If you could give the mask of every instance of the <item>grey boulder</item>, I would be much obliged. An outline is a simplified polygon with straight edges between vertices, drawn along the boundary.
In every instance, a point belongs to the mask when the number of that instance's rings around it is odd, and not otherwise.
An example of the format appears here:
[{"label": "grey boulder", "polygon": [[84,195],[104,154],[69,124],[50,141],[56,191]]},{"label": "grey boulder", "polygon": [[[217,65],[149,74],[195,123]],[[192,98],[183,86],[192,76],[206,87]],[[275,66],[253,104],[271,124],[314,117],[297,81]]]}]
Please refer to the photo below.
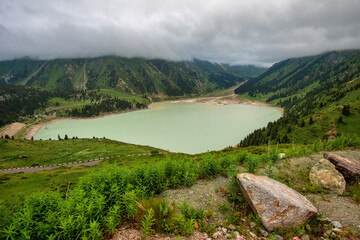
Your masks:
[{"label": "grey boulder", "polygon": [[330,191],[331,192],[337,193],[338,195],[342,195],[345,190],[346,184],[344,177],[337,171],[335,167],[332,163],[325,159],[322,159],[312,167],[309,177],[312,184],[315,185],[319,186]]},{"label": "grey boulder", "polygon": [[271,232],[274,228],[281,229],[285,229],[294,228],[304,223],[317,214],[318,210],[303,196],[294,190],[279,182],[270,178],[263,176],[258,176],[248,173],[242,173],[237,175],[237,182],[243,195],[245,196],[249,204],[255,213],[260,216],[262,223],[267,230]]}]

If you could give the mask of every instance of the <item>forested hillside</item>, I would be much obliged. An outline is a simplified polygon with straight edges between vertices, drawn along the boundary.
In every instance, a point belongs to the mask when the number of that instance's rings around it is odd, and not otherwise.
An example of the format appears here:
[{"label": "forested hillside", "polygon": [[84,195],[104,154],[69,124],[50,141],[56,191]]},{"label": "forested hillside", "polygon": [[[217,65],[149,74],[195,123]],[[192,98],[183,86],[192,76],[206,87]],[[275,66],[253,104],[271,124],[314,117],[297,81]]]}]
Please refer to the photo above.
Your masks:
[{"label": "forested hillside", "polygon": [[16,84],[16,85],[39,86],[48,90],[83,90],[106,89],[115,89],[121,92],[134,95],[139,95],[146,94],[156,96],[181,96],[185,95],[206,93],[218,89],[231,87],[247,78],[260,75],[266,69],[252,66],[232,66],[225,64],[212,63],[200,60],[176,62],[164,60],[149,60],[138,58],[125,58],[109,56],[89,59],[58,59],[46,61],[26,59],[7,61],[0,62],[0,85]]},{"label": "forested hillside", "polygon": [[331,139],[341,135],[360,135],[360,89],[360,50],[349,50],[347,51],[334,51],[311,57],[296,58],[290,59],[277,63],[260,76],[251,80],[234,91],[242,96],[264,101],[283,107],[285,111],[284,117],[262,129],[257,130],[241,142],[242,146],[265,144],[269,142],[311,142],[317,139]]},{"label": "forested hillside", "polygon": [[11,85],[7,86],[0,86],[0,127],[9,123],[20,121],[24,121],[26,117],[34,120],[37,118],[45,118],[71,116],[72,117],[88,117],[97,116],[103,113],[118,112],[126,110],[141,109],[146,107],[149,102],[147,98],[135,97],[121,94],[97,90],[91,91],[86,91],[66,90],[68,91],[54,90],[50,91],[48,90],[24,86]]}]

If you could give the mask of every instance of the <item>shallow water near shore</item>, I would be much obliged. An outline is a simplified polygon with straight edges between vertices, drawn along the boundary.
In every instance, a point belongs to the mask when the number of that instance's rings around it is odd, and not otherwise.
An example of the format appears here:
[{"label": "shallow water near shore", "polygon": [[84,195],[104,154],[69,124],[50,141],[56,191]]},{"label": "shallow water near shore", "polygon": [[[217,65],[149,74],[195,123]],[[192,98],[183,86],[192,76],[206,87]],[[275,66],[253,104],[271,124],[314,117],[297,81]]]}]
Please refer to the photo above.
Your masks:
[{"label": "shallow water near shore", "polygon": [[151,105],[149,109],[140,111],[126,113],[99,118],[86,120],[66,120],[60,121],[41,127],[34,137],[34,139],[57,139],[59,133],[62,139],[66,133],[69,138],[76,136],[80,138],[104,137],[128,143],[146,145],[163,149],[173,152],[180,152],[194,154],[214,150],[219,150],[229,146],[233,146],[237,144],[247,135],[257,129],[265,126],[270,122],[276,120],[281,117],[281,111],[275,108],[260,106],[237,104],[222,105],[193,103],[157,103]]}]

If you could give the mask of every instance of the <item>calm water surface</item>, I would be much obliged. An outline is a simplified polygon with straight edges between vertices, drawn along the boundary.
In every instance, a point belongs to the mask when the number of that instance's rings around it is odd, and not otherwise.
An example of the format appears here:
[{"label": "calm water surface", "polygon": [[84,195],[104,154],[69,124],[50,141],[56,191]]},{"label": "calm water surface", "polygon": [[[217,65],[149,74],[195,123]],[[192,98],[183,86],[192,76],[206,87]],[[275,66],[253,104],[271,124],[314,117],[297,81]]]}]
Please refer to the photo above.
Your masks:
[{"label": "calm water surface", "polygon": [[221,105],[185,103],[158,103],[153,105],[147,110],[139,111],[109,116],[101,118],[85,120],[65,120],[54,123],[41,128],[34,137],[34,139],[57,139],[58,134],[63,137],[66,133],[69,137],[76,136],[80,138],[104,137],[129,143],[147,145],[172,151],[195,154],[212,150],[219,150],[237,144],[247,135],[257,129],[266,126],[268,122],[273,121],[281,117],[281,110],[274,108],[259,106],[237,104]]}]

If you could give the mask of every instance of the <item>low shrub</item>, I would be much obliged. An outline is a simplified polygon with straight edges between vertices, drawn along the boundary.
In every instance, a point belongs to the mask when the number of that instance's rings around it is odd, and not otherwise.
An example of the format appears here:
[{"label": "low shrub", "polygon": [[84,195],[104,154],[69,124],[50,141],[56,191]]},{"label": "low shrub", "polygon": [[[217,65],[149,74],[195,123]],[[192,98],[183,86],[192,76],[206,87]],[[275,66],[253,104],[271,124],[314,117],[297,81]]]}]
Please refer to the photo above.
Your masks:
[{"label": "low shrub", "polygon": [[256,169],[259,163],[258,159],[254,156],[250,156],[247,160],[246,164],[247,168],[247,172],[254,174],[255,173],[255,169]]},{"label": "low shrub", "polygon": [[[209,154],[204,156],[202,160],[198,162],[186,158],[180,159],[170,159],[145,165],[145,164],[129,168],[112,165],[101,169],[81,178],[79,182],[66,196],[54,191],[31,195],[22,202],[16,212],[9,212],[1,208],[4,213],[11,216],[11,220],[1,218],[0,237],[6,239],[101,239],[104,233],[113,233],[118,225],[124,220],[135,218],[139,209],[138,203],[145,204],[144,199],[148,198],[165,190],[170,187],[191,186],[200,176],[210,178],[218,174],[226,174],[232,166],[232,158],[223,158],[216,160]],[[146,234],[147,228],[161,229],[166,232],[176,232],[180,234],[190,234],[194,231],[196,220],[206,214],[201,210],[197,211],[195,215],[185,216],[180,213],[173,215],[174,208],[166,203],[159,202],[153,207],[145,207],[148,219],[142,217],[140,221],[145,221],[144,230]],[[155,225],[151,225],[150,217],[153,213],[156,220]],[[150,208],[154,210],[152,214],[148,212]],[[169,221],[161,220],[162,219],[169,219]],[[151,202],[156,200],[147,200]]]}]

